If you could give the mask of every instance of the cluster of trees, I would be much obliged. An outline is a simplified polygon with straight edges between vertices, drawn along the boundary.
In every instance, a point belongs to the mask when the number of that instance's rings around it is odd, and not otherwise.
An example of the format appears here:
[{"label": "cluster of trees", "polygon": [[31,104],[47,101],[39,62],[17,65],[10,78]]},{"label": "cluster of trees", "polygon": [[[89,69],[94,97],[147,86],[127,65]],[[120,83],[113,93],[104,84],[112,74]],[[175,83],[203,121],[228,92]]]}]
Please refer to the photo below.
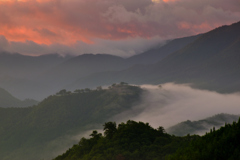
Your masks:
[{"label": "cluster of trees", "polygon": [[115,122],[108,122],[103,125],[104,135],[95,131],[92,132],[89,139],[82,138],[77,145],[75,145],[62,155],[53,160],[115,160],[144,160],[165,159],[167,155],[175,152],[179,148],[184,146],[194,139],[198,138],[198,136],[175,137],[166,133],[163,127],[160,127],[156,129],[152,128],[148,123],[137,122],[130,120],[125,123],[122,123],[117,126]]},{"label": "cluster of trees", "polygon": [[[95,90],[93,88],[93,90],[89,88],[81,89],[76,89],[74,92],[68,91],[65,89],[63,89],[56,93],[56,95],[61,96],[70,95],[74,93],[78,94],[79,93],[87,93],[93,91],[101,91],[103,90],[102,86],[97,86]],[[130,87],[129,86],[131,85],[127,85],[129,84],[125,82],[121,82],[118,84],[115,83],[108,87],[108,89],[121,88],[124,86]]]},{"label": "cluster of trees", "polygon": [[231,124],[225,124],[225,126],[220,128],[219,130],[215,130],[215,128],[211,129],[210,132],[205,134],[205,135],[198,139],[190,143],[187,147],[183,148],[179,148],[179,150],[174,154],[170,156],[169,155],[169,160],[239,160],[240,158],[240,117],[238,121],[239,122],[234,122]]},{"label": "cluster of trees", "polygon": [[92,132],[89,139],[83,138],[65,153],[55,158],[54,160],[137,160],[209,160],[235,160],[240,159],[240,118],[239,121],[232,124],[227,124],[218,130],[213,129],[208,133],[201,137],[196,135],[180,137],[173,136],[166,133],[163,127],[156,129],[152,128],[148,123],[138,122],[132,121],[130,120],[125,123],[122,123],[117,126],[115,122],[108,122],[103,125],[104,135],[95,131]]}]

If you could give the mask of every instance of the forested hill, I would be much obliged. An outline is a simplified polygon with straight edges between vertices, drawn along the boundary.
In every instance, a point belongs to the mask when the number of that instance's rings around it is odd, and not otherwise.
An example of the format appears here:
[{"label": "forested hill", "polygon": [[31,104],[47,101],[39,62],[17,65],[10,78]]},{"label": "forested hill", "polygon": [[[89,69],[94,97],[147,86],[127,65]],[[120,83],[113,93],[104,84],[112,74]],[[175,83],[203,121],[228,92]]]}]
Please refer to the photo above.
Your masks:
[{"label": "forested hill", "polygon": [[[59,154],[59,150],[65,150],[77,142],[71,138],[86,130],[94,129],[99,123],[101,124],[107,121],[111,117],[125,110],[130,109],[133,104],[139,100],[142,90],[138,87],[128,85],[124,83],[119,84],[114,84],[107,89],[103,89],[100,87],[94,90],[87,89],[80,89],[73,92],[62,90],[55,95],[50,96],[35,106],[26,108],[0,108],[0,146],[1,150],[0,154],[1,160],[29,160],[50,159]],[[67,140],[71,142],[65,142],[64,137],[71,137]]]},{"label": "forested hill", "polygon": [[167,155],[175,152],[179,148],[189,143],[191,139],[199,138],[198,136],[184,137],[177,137],[166,134],[163,127],[160,127],[157,129],[152,128],[148,123],[138,122],[132,121],[130,120],[125,123],[121,123],[117,127],[115,122],[108,122],[104,124],[104,136],[96,131],[93,131],[90,139],[82,138],[79,143],[75,145],[62,155],[54,159],[55,160],[113,160],[146,160],[163,159]]},{"label": "forested hill", "polygon": [[169,157],[169,160],[214,160],[212,159],[219,160],[239,160],[240,158],[240,118],[237,123],[235,121],[231,124],[225,124],[225,126],[220,128],[219,130],[211,129],[210,132],[200,138],[196,140],[191,142],[187,147],[183,148],[179,148],[179,150],[173,155]]},{"label": "forested hill", "polygon": [[239,121],[232,124],[227,124],[218,130],[213,129],[208,133],[202,137],[195,135],[182,137],[178,137],[167,134],[162,127],[154,129],[147,123],[131,121],[130,120],[126,123],[122,123],[117,126],[115,122],[108,122],[104,124],[104,136],[96,131],[93,131],[90,139],[83,138],[65,153],[55,158],[54,160],[94,160],[92,159],[101,160],[173,160],[214,160],[212,159],[221,160],[235,160],[240,159],[240,118]]}]

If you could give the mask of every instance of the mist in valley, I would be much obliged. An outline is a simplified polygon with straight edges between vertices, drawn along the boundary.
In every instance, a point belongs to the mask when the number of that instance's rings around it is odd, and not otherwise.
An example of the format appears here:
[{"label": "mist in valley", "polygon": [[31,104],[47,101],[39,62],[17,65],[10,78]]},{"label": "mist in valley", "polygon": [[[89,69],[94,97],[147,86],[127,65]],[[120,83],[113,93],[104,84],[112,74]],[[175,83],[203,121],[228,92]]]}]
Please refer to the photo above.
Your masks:
[{"label": "mist in valley", "polygon": [[168,83],[157,86],[155,85],[142,85],[141,88],[144,89],[144,93],[142,95],[142,100],[130,110],[123,112],[112,118],[118,122],[126,121],[130,119],[137,121],[147,122],[155,128],[162,126],[165,128],[167,128],[177,124],[183,121],[189,120],[194,121],[204,119],[212,116],[218,114],[223,113],[239,115],[240,113],[240,93],[224,94],[217,93],[212,91],[195,89],[186,84],[181,84]]},{"label": "mist in valley", "polygon": [[[162,125],[166,130],[170,127],[187,120],[195,121],[211,117],[217,114],[222,113],[232,114],[236,115],[240,115],[240,93],[225,94],[221,94],[216,92],[205,90],[201,90],[192,88],[187,84],[183,84],[165,83],[167,84],[155,85],[143,85],[139,86],[145,91],[142,94],[141,101],[137,102],[132,108],[117,115],[109,119],[108,121],[114,121],[118,124],[122,122],[129,120],[141,121],[145,123],[149,123],[152,127],[157,128]],[[74,144],[77,144],[82,137],[89,138],[89,136],[93,130],[97,130],[98,132],[103,134],[103,124],[89,124],[90,128],[86,130],[74,135],[66,135],[49,142],[48,147],[55,148],[55,152],[50,153],[49,157],[53,157],[62,153],[63,153],[70,147]],[[223,123],[222,119],[214,119],[216,122]],[[205,127],[210,129],[212,126],[208,124],[205,124]],[[201,135],[206,132],[195,132]],[[229,118],[229,122],[233,119]]]}]

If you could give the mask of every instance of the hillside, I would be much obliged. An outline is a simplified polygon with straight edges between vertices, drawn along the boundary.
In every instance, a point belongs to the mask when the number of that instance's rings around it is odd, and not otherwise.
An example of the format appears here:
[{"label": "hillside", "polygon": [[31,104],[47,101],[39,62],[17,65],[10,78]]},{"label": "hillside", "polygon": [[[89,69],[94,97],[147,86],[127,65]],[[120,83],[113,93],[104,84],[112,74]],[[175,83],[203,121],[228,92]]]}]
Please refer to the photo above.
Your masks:
[{"label": "hillside", "polygon": [[240,55],[240,22],[227,26],[223,26],[201,35],[194,41],[183,48],[170,54],[155,64],[151,65],[140,65],[134,66],[122,71],[109,72],[99,73],[82,78],[73,84],[75,87],[79,85],[86,84],[89,86],[101,85],[101,83],[107,84],[120,81],[124,81],[136,84],[157,84],[169,82],[184,83],[192,83],[194,87],[222,92],[233,92],[240,91],[240,71],[239,67]]},{"label": "hillside", "polygon": [[104,135],[95,131],[90,134],[90,138],[81,138],[78,144],[75,145],[63,154],[55,158],[54,160],[81,160],[92,159],[103,160],[107,159],[114,160],[151,160],[155,159],[176,160],[194,160],[192,159],[207,160],[217,159],[226,160],[235,160],[240,158],[240,146],[239,142],[240,130],[240,118],[237,123],[233,121],[233,124],[227,124],[218,130],[213,129],[208,133],[201,137],[196,135],[181,137],[172,136],[164,132],[164,130],[161,126],[157,129],[152,128],[148,123],[129,121],[122,123],[117,126],[115,122],[108,122],[103,125]]},{"label": "hillside", "polygon": [[158,62],[163,59],[170,54],[179,50],[193,42],[201,35],[198,35],[194,36],[186,37],[174,39],[173,40],[169,40],[165,45],[157,46],[149,50],[138,55],[133,56],[127,59],[126,60],[132,64],[145,64],[143,65],[153,64]]},{"label": "hillside", "polygon": [[157,129],[152,128],[148,123],[138,122],[132,121],[130,120],[125,123],[121,123],[117,126],[115,122],[108,122],[103,125],[104,135],[95,131],[92,132],[89,139],[83,138],[75,145],[71,148],[65,153],[55,158],[54,160],[77,160],[75,159],[84,160],[90,159],[105,160],[107,159],[112,160],[143,160],[164,159],[167,155],[175,152],[178,148],[183,146],[189,143],[193,139],[195,139],[199,136],[183,137],[177,137],[166,134],[163,127],[160,127]]},{"label": "hillside", "polygon": [[196,159],[203,160],[201,159],[208,160],[216,159],[227,160],[235,160],[240,159],[240,143],[239,145],[240,137],[240,120],[239,118],[238,122],[234,122],[231,124],[227,124],[216,131],[215,128],[211,129],[210,132],[201,137],[201,138],[191,142],[188,146],[181,148],[179,148],[177,152],[174,154],[168,157],[168,160],[189,160]]},{"label": "hillside", "polygon": [[26,108],[0,108],[0,145],[1,149],[0,156],[2,160],[26,160],[51,158],[55,156],[60,152],[71,146],[76,140],[77,135],[90,129],[94,129],[99,128],[99,124],[103,123],[113,116],[125,110],[130,109],[133,104],[137,102],[142,91],[139,87],[131,86],[124,83],[119,84],[115,84],[106,89],[99,87],[95,90],[85,89],[77,90],[73,93],[65,90],[62,90],[55,95],[50,96],[35,106]]},{"label": "hillside", "polygon": [[1,88],[0,89],[0,108],[18,107],[27,107],[29,106],[36,105],[38,102],[34,100],[28,99],[27,99],[23,101],[20,100],[14,97],[8,92],[5,90]]},{"label": "hillside", "polygon": [[185,136],[188,134],[195,134],[202,135],[209,131],[210,129],[214,127],[217,129],[223,126],[227,123],[230,124],[234,121],[236,121],[239,119],[239,115],[221,114],[219,114],[202,120],[196,121],[190,121],[190,120],[182,122],[167,129],[165,130],[170,134],[172,134],[178,136]]},{"label": "hillside", "polygon": [[[211,31],[206,33],[201,36],[193,43],[173,54],[172,54],[152,68],[149,76],[156,81],[162,81],[156,79],[164,79],[168,81],[174,81],[182,83],[195,83],[195,86],[206,89],[215,90],[222,92],[234,92],[240,90],[240,83],[239,85],[240,75],[239,65],[240,55],[240,45],[238,45],[240,42],[240,22],[227,26],[223,26]],[[156,77],[156,72],[158,74]]]}]

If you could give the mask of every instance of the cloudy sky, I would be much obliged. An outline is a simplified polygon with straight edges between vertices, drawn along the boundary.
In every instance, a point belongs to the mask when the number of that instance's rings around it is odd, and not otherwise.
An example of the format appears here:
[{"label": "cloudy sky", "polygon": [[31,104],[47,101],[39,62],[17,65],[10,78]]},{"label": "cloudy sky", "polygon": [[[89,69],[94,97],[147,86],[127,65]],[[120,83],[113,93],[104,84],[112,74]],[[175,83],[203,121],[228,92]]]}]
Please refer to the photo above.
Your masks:
[{"label": "cloudy sky", "polygon": [[78,55],[85,53],[105,53],[127,57],[142,52],[147,49],[168,39],[192,35],[208,31],[222,25],[228,25],[240,20],[240,0],[0,0],[0,51],[18,52],[23,54],[34,55],[53,53],[59,53],[64,54],[69,53]]}]

